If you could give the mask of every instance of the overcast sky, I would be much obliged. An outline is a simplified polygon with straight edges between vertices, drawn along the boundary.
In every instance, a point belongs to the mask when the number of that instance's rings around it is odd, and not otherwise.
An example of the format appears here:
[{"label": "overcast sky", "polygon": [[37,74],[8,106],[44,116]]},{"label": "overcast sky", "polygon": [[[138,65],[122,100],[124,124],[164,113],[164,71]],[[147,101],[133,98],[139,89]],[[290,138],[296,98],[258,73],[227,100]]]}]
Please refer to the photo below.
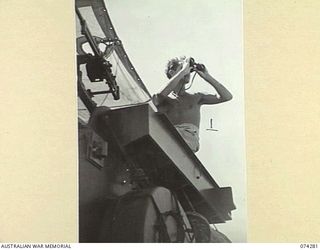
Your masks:
[{"label": "overcast sky", "polygon": [[[233,213],[233,220],[224,224],[217,224],[218,229],[225,233],[234,242],[246,242],[246,195],[245,162],[244,109],[243,54],[242,4],[241,0],[142,0],[106,0],[107,8],[117,33],[121,40],[134,66],[151,94],[155,93],[162,89],[168,81],[164,73],[165,65],[170,58],[183,55],[194,57],[197,62],[204,63],[212,76],[230,90],[234,97],[232,101],[217,105],[203,106],[201,111],[200,142],[200,151],[196,154],[220,186],[232,186],[234,199],[237,209]],[[190,92],[201,92],[214,93],[212,87],[197,76]],[[205,130],[210,127],[210,119],[213,119],[213,127],[218,130],[217,132]]]}]

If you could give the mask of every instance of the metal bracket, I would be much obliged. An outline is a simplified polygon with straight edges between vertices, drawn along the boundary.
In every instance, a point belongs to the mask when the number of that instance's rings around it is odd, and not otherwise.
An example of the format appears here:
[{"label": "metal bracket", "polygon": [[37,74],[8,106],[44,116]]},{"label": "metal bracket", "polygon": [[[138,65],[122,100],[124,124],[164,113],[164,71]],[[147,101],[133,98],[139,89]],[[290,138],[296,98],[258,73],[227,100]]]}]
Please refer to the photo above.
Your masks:
[{"label": "metal bracket", "polygon": [[99,136],[94,132],[92,132],[88,139],[87,150],[87,159],[98,168],[103,168],[105,164],[105,162],[108,152],[108,143],[106,142]]}]

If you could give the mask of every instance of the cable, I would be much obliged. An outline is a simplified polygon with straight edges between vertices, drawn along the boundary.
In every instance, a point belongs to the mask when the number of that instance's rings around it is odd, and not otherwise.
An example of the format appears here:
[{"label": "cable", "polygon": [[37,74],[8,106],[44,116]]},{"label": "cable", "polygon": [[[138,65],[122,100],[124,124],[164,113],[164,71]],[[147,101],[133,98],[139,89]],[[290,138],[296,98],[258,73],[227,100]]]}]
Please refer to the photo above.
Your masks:
[{"label": "cable", "polygon": [[194,73],[196,74],[194,74],[192,79],[191,82],[190,86],[184,90],[187,90],[191,88],[193,84],[194,79],[197,74],[197,72]]}]

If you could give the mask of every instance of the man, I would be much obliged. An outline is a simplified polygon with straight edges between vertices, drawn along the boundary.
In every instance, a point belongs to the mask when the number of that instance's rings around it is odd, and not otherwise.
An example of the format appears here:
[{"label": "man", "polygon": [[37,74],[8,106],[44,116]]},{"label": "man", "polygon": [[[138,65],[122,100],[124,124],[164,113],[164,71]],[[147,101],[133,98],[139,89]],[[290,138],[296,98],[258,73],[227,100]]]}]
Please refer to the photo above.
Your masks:
[{"label": "man", "polygon": [[[174,58],[169,61],[166,70],[166,76],[170,79],[166,87],[158,94],[154,95],[153,100],[159,111],[167,115],[169,119],[174,125],[186,142],[195,153],[199,150],[199,136],[200,114],[200,107],[203,105],[207,105],[216,104],[228,101],[232,99],[232,94],[221,84],[210,75],[204,65],[199,65],[195,64],[192,58]],[[195,71],[196,73],[213,87],[214,87],[218,95],[206,94],[201,93],[191,94],[187,93],[185,86],[190,80],[190,75],[191,71]],[[172,92],[174,99],[167,96]]]}]

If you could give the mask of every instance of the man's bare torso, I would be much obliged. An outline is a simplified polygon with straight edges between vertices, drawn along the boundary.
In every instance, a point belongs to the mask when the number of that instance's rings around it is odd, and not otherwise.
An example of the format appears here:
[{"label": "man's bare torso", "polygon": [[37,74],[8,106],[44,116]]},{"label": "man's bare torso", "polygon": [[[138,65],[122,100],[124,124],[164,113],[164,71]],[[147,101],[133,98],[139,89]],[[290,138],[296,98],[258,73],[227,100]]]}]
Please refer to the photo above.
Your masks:
[{"label": "man's bare torso", "polygon": [[169,97],[165,97],[165,98],[158,107],[159,111],[166,114],[171,122],[175,125],[185,123],[189,123],[193,124],[199,128],[200,120],[200,108],[201,106],[199,102],[200,100],[200,94],[189,94],[185,92],[174,99]]}]

